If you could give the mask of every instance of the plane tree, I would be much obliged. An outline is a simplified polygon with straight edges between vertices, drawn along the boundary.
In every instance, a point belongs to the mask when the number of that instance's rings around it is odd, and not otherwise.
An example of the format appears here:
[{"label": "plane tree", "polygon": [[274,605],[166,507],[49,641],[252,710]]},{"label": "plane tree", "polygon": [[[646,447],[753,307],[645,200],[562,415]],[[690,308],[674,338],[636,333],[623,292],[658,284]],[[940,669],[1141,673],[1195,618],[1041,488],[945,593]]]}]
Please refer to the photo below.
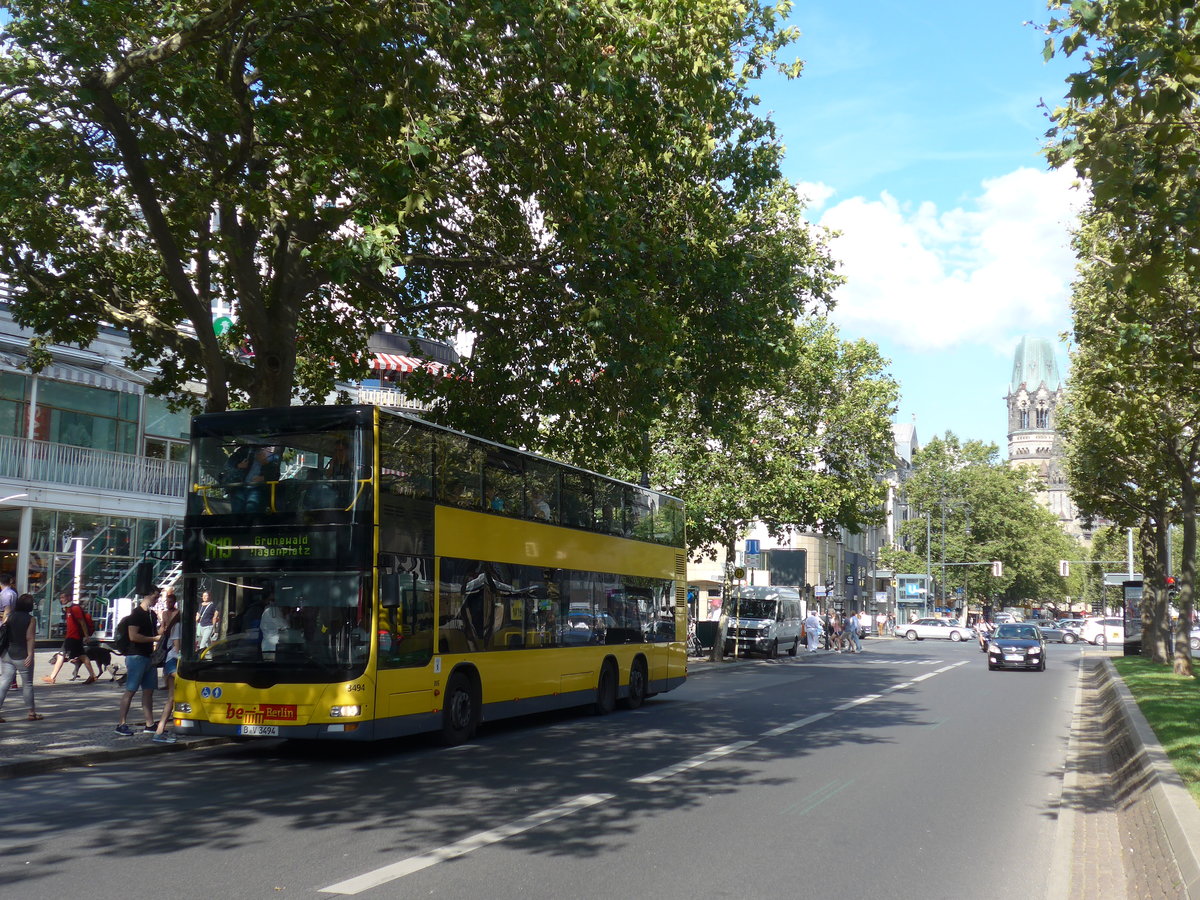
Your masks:
[{"label": "plane tree", "polygon": [[[943,592],[964,584],[966,597],[1016,604],[1055,605],[1066,592],[1057,568],[1059,559],[1079,559],[1080,548],[1059,527],[1053,515],[1038,504],[1035,496],[1040,486],[1038,474],[1023,466],[1011,466],[1000,459],[996,444],[961,439],[951,431],[930,441],[914,456],[913,471],[905,483],[905,499],[920,515],[901,525],[901,533],[924,569],[927,545],[935,579],[941,581],[941,563],[986,563],[997,559],[1003,563],[1003,574],[996,578],[987,565],[948,566]],[[931,516],[928,529],[923,515]]]},{"label": "plane tree", "polygon": [[[35,330],[34,366],[46,341],[87,344],[105,324],[126,330],[132,342],[130,365],[157,370],[153,392],[185,401],[188,382],[203,382],[207,409],[325,399],[336,381],[366,374],[368,336],[382,327],[447,340],[469,334],[473,352],[445,378],[419,374],[405,387],[434,404],[434,417],[515,443],[536,444],[563,421],[615,454],[639,454],[645,430],[677,393],[705,394],[717,423],[737,419],[730,402],[775,366],[794,319],[827,301],[831,262],[778,170],[782,147],[751,91],[755,78],[776,65],[794,76],[800,66],[776,61],[796,32],[782,24],[786,6],[728,0],[672,5],[646,0],[501,0],[486,4],[353,0],[336,4],[274,0],[183,0],[171,3],[9,1],[0,40],[0,260],[17,321]],[[232,307],[237,324],[224,338],[212,332],[216,304]],[[719,366],[708,366],[704,353],[720,345],[732,352]]]},{"label": "plane tree", "polygon": [[[1200,475],[1200,412],[1195,401],[1200,364],[1194,284],[1200,272],[1200,185],[1195,177],[1200,148],[1197,138],[1200,60],[1195,51],[1196,8],[1183,4],[1149,3],[1138,0],[1098,0],[1092,3],[1054,2],[1045,53],[1062,53],[1080,59],[1080,69],[1068,78],[1068,94],[1055,113],[1048,156],[1054,165],[1072,167],[1089,183],[1092,199],[1076,244],[1081,273],[1075,289],[1074,330],[1081,359],[1098,370],[1082,373],[1073,402],[1078,412],[1074,441],[1081,471],[1105,476],[1097,502],[1140,507],[1143,549],[1155,623],[1161,628],[1166,613],[1162,564],[1171,515],[1177,516],[1183,535],[1179,628],[1173,665],[1177,674],[1193,673],[1188,640],[1194,604],[1197,480]],[[1076,484],[1087,505],[1093,485]],[[1152,642],[1159,645],[1162,635],[1152,632]],[[1128,513],[1117,521],[1134,524]]]}]

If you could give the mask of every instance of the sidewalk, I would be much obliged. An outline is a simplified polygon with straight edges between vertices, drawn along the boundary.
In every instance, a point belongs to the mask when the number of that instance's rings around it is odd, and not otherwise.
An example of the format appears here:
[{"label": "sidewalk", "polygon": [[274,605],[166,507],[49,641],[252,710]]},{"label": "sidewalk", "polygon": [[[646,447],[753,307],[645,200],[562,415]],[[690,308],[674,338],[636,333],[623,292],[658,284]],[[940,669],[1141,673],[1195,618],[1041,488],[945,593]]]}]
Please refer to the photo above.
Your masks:
[{"label": "sidewalk", "polygon": [[[56,650],[38,649],[35,656],[34,695],[37,711],[45,717],[42,721],[28,722],[20,688],[9,691],[0,715],[7,721],[0,725],[0,779],[41,773],[74,766],[83,766],[124,758],[157,753],[179,751],[229,742],[221,737],[180,738],[175,745],[152,743],[150,732],[122,738],[114,733],[122,689],[107,673],[92,685],[69,681],[74,666],[65,665],[56,684],[48,685],[41,681],[52,669],[49,660]],[[131,706],[128,722],[137,729],[143,720],[139,693]],[[160,691],[155,694],[155,717],[161,714],[166,692]]]}]

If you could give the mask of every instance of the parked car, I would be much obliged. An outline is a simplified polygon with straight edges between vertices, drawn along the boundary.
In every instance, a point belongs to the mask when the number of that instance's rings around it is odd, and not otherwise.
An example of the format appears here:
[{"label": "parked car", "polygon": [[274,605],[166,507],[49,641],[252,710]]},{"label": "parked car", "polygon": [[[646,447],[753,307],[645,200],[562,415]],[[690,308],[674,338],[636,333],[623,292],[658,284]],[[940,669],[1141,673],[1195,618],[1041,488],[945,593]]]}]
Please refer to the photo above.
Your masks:
[{"label": "parked car", "polygon": [[1045,642],[1039,627],[1030,623],[1005,623],[997,627],[988,644],[988,667],[990,671],[1003,668],[1018,668],[1044,671],[1046,667]]},{"label": "parked car", "polygon": [[905,638],[910,641],[929,639],[947,639],[956,642],[972,639],[974,635],[972,630],[955,619],[922,618],[910,623],[897,625],[894,630],[895,636]]},{"label": "parked car", "polygon": [[1063,642],[1069,644],[1079,641],[1082,628],[1086,620],[1074,618],[1068,618],[1057,621],[1058,626],[1064,633]]},{"label": "parked car", "polygon": [[1117,645],[1123,645],[1125,640],[1124,621],[1118,617],[1108,617],[1106,618],[1094,618],[1086,620],[1080,632],[1081,639],[1098,646]]}]

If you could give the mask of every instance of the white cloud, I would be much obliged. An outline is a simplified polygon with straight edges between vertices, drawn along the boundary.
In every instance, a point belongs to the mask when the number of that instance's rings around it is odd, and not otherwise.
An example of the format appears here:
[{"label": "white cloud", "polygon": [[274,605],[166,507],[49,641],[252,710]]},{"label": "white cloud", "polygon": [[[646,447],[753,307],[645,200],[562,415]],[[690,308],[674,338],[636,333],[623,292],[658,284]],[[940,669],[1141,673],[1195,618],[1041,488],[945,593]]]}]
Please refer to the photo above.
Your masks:
[{"label": "white cloud", "polygon": [[795,184],[795,190],[798,196],[805,202],[807,209],[810,213],[821,210],[836,192],[834,188],[821,182],[806,182],[802,181]]},{"label": "white cloud", "polygon": [[[906,208],[885,192],[877,201],[855,196],[826,209],[820,223],[842,233],[831,244],[847,282],[838,292],[834,318],[848,335],[859,335],[919,350],[942,349],[964,344],[1011,345],[1013,336],[1029,333],[1047,334],[1065,329],[1069,321],[1069,288],[1075,266],[1069,236],[1087,194],[1078,188],[1072,173],[1024,168],[982,183],[982,193],[967,205],[940,213],[932,203]],[[820,205],[829,196],[808,184],[799,187]]]}]

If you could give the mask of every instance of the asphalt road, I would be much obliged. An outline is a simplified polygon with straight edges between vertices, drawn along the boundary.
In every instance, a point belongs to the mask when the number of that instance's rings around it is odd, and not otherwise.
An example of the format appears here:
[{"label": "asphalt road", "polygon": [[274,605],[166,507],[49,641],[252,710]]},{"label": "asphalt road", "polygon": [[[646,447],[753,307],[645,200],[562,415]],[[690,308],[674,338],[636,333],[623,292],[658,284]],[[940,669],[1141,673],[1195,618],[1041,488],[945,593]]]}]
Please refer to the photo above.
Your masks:
[{"label": "asphalt road", "polygon": [[8,898],[105,896],[190,898],[302,896],[547,898],[596,897],[710,898],[783,896],[921,898],[1044,897],[1080,649],[1051,644],[1047,673],[989,672],[974,643],[875,641],[862,656],[824,655],[741,664],[699,674],[678,691],[651,699],[642,710],[601,717],[575,712],[486,726],[473,744],[447,751],[425,738],[360,749],[265,741],[27,778],[5,784],[4,840],[0,844],[0,885]]}]

